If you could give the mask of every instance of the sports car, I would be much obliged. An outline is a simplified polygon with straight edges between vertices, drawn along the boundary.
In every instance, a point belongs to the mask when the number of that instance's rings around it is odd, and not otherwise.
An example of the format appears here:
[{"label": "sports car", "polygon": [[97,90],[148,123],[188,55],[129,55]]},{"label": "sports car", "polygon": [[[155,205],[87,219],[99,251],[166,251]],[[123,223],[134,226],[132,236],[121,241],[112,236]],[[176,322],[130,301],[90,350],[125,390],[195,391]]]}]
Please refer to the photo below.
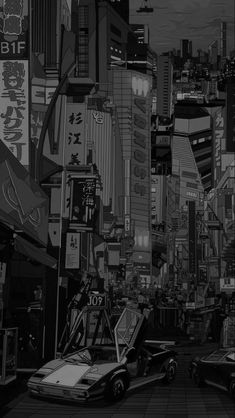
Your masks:
[{"label": "sports car", "polygon": [[169,347],[156,342],[143,340],[144,331],[146,324],[146,318],[139,312],[126,308],[122,313],[114,329],[115,344],[98,344],[87,346],[76,351],[65,355],[46,364],[29,378],[28,387],[31,395],[49,398],[72,400],[82,402],[103,397],[109,401],[117,401],[121,399],[127,390],[134,389],[155,381],[161,380],[166,383],[171,383],[175,377],[177,364],[176,352]]},{"label": "sports car", "polygon": [[189,369],[189,375],[194,381],[197,386],[200,386],[204,384],[208,384],[219,388],[229,392],[235,398],[235,347],[231,347],[233,348],[220,349],[200,358],[198,357],[194,358],[191,363]]}]

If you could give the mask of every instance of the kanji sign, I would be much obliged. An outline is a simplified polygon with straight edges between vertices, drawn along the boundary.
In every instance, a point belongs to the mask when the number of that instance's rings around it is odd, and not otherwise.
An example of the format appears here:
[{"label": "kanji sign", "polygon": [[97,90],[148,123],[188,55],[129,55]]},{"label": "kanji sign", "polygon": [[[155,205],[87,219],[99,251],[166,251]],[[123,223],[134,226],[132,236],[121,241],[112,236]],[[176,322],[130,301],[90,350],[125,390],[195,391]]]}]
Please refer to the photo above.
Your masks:
[{"label": "kanji sign", "polygon": [[29,25],[28,18],[28,0],[0,0],[0,59],[23,59],[27,58],[29,53],[28,42]]},{"label": "kanji sign", "polygon": [[84,134],[85,120],[85,104],[73,103],[67,103],[66,118],[66,127],[65,150],[64,160],[65,165],[81,165],[85,164],[85,138]]},{"label": "kanji sign", "polygon": [[67,233],[66,236],[66,247],[65,268],[67,269],[78,269],[80,266],[80,233]]},{"label": "kanji sign", "polygon": [[95,197],[96,185],[96,180],[95,176],[88,176],[86,177],[73,177],[71,180],[71,195],[69,204],[70,208],[70,223],[79,227],[87,229],[92,229],[94,222]]},{"label": "kanji sign", "polygon": [[28,61],[15,61],[0,61],[0,96],[1,108],[2,110],[0,114],[0,139],[21,163],[23,165],[28,166],[29,162],[29,128],[28,115],[29,111],[28,94]]}]

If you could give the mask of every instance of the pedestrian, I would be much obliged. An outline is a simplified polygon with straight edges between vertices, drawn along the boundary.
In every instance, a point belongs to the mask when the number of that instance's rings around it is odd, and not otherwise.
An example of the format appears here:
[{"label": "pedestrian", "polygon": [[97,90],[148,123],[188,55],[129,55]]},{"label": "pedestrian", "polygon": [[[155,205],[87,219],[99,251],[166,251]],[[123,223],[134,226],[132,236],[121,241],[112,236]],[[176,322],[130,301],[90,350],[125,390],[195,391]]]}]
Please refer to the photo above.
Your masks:
[{"label": "pedestrian", "polygon": [[138,296],[138,309],[140,310],[141,314],[143,313],[144,305],[144,297],[142,292],[140,292]]}]

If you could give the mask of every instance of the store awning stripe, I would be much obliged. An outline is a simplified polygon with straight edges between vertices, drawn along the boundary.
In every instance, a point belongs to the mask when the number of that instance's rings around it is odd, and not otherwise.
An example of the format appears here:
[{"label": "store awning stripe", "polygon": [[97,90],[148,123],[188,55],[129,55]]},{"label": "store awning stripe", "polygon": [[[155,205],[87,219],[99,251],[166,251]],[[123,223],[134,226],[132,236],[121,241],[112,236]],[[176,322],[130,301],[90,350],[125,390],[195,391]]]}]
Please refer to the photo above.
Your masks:
[{"label": "store awning stripe", "polygon": [[42,249],[38,247],[37,247],[26,240],[19,236],[16,236],[14,240],[14,246],[16,251],[42,264],[51,268],[56,269],[57,267],[57,261],[54,257],[50,256],[47,252]]}]

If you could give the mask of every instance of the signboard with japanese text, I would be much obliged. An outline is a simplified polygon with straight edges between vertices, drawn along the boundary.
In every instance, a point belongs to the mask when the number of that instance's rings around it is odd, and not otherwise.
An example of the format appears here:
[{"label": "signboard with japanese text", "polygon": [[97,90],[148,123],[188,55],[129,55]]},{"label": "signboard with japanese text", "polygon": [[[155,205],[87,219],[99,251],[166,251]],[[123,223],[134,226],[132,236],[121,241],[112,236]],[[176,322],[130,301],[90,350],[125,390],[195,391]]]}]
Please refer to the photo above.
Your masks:
[{"label": "signboard with japanese text", "polygon": [[76,269],[80,268],[80,233],[67,232],[66,237],[66,245],[65,264],[65,268],[68,269]]},{"label": "signboard with japanese text", "polygon": [[96,191],[96,180],[95,176],[74,177],[71,178],[71,186],[70,205],[69,203],[70,210],[70,214],[69,218],[71,227],[80,228],[84,230],[92,230],[94,226],[95,195]]},{"label": "signboard with japanese text", "polygon": [[0,100],[1,104],[0,123],[0,139],[20,162],[23,166],[29,166],[29,120],[28,85],[28,61],[15,61],[0,61]]},{"label": "signboard with japanese text", "polygon": [[0,0],[0,60],[13,59],[24,59],[28,58],[29,52],[29,19],[28,0]]},{"label": "signboard with japanese text", "polygon": [[217,112],[214,118],[214,141],[213,139],[214,148],[213,152],[214,158],[214,186],[215,188],[220,179],[221,175],[221,154],[225,149],[224,143],[225,139],[225,109],[221,107]]},{"label": "signboard with japanese text", "polygon": [[85,152],[86,148],[85,135],[85,119],[86,105],[83,103],[67,103],[66,110],[66,131],[64,157],[64,165],[82,165],[86,163],[86,157]]}]

